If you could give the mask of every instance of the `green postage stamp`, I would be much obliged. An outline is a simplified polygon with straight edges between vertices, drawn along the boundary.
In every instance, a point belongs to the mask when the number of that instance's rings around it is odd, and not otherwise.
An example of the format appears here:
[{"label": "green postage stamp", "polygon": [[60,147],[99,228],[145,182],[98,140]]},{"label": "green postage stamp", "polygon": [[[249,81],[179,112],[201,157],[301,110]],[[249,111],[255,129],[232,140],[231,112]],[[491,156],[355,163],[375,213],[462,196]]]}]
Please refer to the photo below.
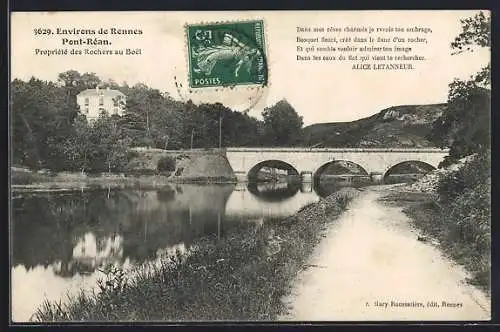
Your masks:
[{"label": "green postage stamp", "polygon": [[222,87],[240,85],[267,85],[268,75],[265,50],[264,29],[264,23],[261,19],[253,21],[248,21],[220,23],[186,25],[187,33],[189,82],[190,88],[215,87]]}]

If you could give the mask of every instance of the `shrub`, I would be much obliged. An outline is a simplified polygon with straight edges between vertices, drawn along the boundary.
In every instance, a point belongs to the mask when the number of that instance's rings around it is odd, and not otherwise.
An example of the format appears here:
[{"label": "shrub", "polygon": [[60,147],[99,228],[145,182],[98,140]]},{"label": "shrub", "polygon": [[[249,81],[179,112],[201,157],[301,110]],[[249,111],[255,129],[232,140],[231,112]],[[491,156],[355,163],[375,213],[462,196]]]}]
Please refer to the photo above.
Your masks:
[{"label": "shrub", "polygon": [[467,242],[476,243],[481,250],[485,249],[484,235],[490,233],[490,226],[491,208],[489,199],[490,193],[490,186],[486,184],[480,183],[470,190],[468,190],[463,194],[452,204],[453,208],[446,217],[451,221],[454,221],[459,238]]},{"label": "shrub", "polygon": [[24,172],[12,172],[11,174],[11,178],[12,184],[24,185],[33,183],[35,179],[33,174]]},{"label": "shrub", "polygon": [[175,158],[168,156],[164,156],[159,159],[157,166],[157,170],[160,172],[171,172],[175,171],[176,166],[176,162]]},{"label": "shrub", "polygon": [[126,173],[124,174],[137,177],[144,176],[148,176],[157,175],[157,171],[155,170],[143,168],[139,168],[137,169],[133,169],[126,171]]},{"label": "shrub", "polygon": [[53,177],[53,176],[46,174],[42,174],[20,171],[12,171],[11,174],[11,184],[16,185],[29,185],[29,184],[45,182],[50,181]]},{"label": "shrub", "polygon": [[184,168],[182,167],[176,170],[178,171],[175,172],[175,176],[181,176],[183,172]]},{"label": "shrub", "polygon": [[437,192],[441,201],[447,203],[452,201],[464,193],[467,189],[471,189],[479,183],[486,183],[491,175],[491,155],[490,151],[485,151],[478,154],[470,161],[469,161],[459,169],[442,176],[438,182],[437,188]]},{"label": "shrub", "polygon": [[128,152],[127,150],[126,157],[128,161],[129,161],[135,158],[138,158],[139,157],[139,153],[138,152],[133,150],[129,150]]},{"label": "shrub", "polygon": [[189,156],[185,154],[181,154],[176,157],[177,160],[190,159],[190,156]]},{"label": "shrub", "polygon": [[458,170],[442,177],[439,181],[437,190],[443,207],[438,220],[441,224],[444,231],[445,240],[452,249],[453,256],[468,267],[472,272],[476,283],[483,286],[490,285],[490,279],[491,227],[491,153],[487,151],[478,154],[472,160],[467,162]]}]

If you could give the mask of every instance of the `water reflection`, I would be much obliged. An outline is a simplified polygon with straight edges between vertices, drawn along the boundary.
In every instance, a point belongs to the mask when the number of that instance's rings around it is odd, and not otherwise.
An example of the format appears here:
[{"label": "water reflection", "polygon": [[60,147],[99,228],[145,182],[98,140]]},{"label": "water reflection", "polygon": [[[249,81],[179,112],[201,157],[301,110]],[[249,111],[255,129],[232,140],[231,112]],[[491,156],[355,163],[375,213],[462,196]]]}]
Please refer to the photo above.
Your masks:
[{"label": "water reflection", "polygon": [[248,184],[248,189],[251,193],[257,197],[261,198],[265,201],[269,202],[276,201],[281,201],[286,200],[296,195],[300,189],[301,185],[300,181],[292,180],[290,181],[283,181],[261,182],[252,182]]},{"label": "water reflection", "polygon": [[269,218],[286,217],[298,211],[301,207],[337,190],[343,185],[358,186],[365,184],[361,179],[338,181],[322,181],[318,183],[302,183],[291,177],[288,181],[277,181],[262,183],[219,185],[178,185],[166,186],[158,190],[100,190],[42,193],[16,193],[12,201],[12,233],[13,239],[12,264],[12,312],[14,321],[27,321],[44,299],[53,300],[64,299],[66,292],[75,294],[80,288],[89,289],[95,286],[98,278],[103,276],[97,270],[110,263],[128,269],[146,262],[156,262],[162,254],[190,247],[196,239],[206,235],[213,235],[214,241],[225,235],[227,231],[235,227],[253,227],[264,222]]},{"label": "water reflection", "polygon": [[314,179],[314,190],[319,197],[325,197],[333,193],[343,187],[349,186],[350,187],[360,187],[375,184],[369,176],[330,176],[324,175]]},{"label": "water reflection", "polygon": [[256,220],[262,223],[265,218],[275,216],[286,216],[294,213],[303,205],[318,199],[314,192],[302,194],[300,183],[295,183],[290,186],[281,184],[260,184],[254,187],[227,185],[187,185],[167,186],[159,190],[102,190],[42,193],[17,193],[12,202],[13,211],[12,224],[13,245],[12,260],[12,295],[14,320],[27,320],[44,299],[58,300],[64,297],[66,291],[73,293],[82,287],[88,289],[94,286],[99,275],[98,268],[110,263],[118,266],[131,267],[150,261],[155,261],[161,253],[180,245],[187,248],[199,237],[212,234],[216,240],[233,227],[253,227]]},{"label": "water reflection", "polygon": [[287,183],[258,183],[238,184],[228,199],[225,209],[226,218],[232,219],[237,218],[258,221],[263,217],[273,218],[290,216],[299,210],[302,206],[319,200],[319,196],[312,190],[312,184],[301,184],[295,181],[291,181]]}]

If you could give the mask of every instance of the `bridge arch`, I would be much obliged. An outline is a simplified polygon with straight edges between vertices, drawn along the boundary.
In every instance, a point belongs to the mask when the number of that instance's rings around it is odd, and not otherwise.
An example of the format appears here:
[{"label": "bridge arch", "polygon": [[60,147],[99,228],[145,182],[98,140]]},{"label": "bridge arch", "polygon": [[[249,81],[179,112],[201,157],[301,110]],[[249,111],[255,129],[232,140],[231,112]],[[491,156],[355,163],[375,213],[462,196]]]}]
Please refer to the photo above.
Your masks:
[{"label": "bridge arch", "polygon": [[[407,161],[402,161],[390,167],[384,172],[383,177],[385,179],[392,174],[411,174],[420,173],[425,174],[436,169],[436,167],[424,161],[418,160],[405,160]],[[394,173],[398,171],[401,173]]]},{"label": "bridge arch", "polygon": [[370,174],[362,166],[357,163],[351,161],[345,160],[332,160],[320,166],[313,175],[314,179],[318,179],[321,175],[327,171],[338,171],[347,170],[349,173],[342,173],[342,175],[349,174],[354,175],[367,176]]},{"label": "bridge arch", "polygon": [[268,159],[270,160],[265,160],[258,163],[251,167],[247,175],[247,180],[252,181],[258,179],[258,172],[265,167],[273,168],[278,169],[285,171],[287,175],[299,175],[299,171],[291,164],[281,160],[273,159]]}]

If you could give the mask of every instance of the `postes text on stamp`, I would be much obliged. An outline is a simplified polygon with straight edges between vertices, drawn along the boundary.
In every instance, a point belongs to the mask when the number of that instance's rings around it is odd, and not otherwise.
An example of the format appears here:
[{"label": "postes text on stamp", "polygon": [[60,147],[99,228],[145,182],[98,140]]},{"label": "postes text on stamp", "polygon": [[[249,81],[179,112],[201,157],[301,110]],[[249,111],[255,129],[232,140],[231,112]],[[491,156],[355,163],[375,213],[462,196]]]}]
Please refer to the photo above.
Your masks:
[{"label": "postes text on stamp", "polygon": [[268,75],[265,50],[264,29],[264,22],[260,20],[236,22],[187,25],[188,68],[189,72],[189,84],[191,88],[214,87],[219,87],[239,85],[267,85]]}]

